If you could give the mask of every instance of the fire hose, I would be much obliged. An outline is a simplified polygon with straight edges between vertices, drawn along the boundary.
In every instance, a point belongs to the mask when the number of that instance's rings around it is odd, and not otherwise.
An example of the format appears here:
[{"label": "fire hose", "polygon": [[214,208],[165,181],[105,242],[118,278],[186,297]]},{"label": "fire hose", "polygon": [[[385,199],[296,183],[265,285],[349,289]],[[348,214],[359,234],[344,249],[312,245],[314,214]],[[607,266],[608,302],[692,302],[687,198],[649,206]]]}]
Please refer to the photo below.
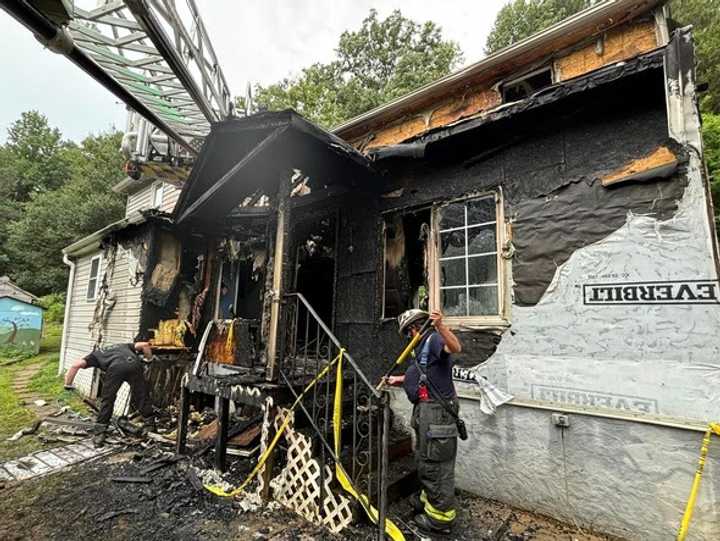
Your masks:
[{"label": "fire hose", "polygon": [[702,441],[700,454],[697,467],[690,494],[680,526],[677,537],[677,541],[685,541],[694,509],[705,464],[709,449],[710,441],[713,434],[720,436],[720,423],[710,423]]},{"label": "fire hose", "polygon": [[[355,487],[340,461],[341,443],[342,396],[343,388],[342,362],[345,349],[341,349],[338,355],[322,369],[297,397],[287,412],[281,424],[270,443],[260,457],[255,467],[244,481],[236,488],[230,491],[226,491],[221,487],[209,484],[203,485],[206,489],[217,496],[226,497],[234,497],[241,494],[262,469],[271,453],[287,428],[292,418],[291,414],[298,406],[302,406],[301,401],[306,395],[322,378],[326,376],[333,366],[337,365],[335,394],[333,410],[333,422],[334,448],[330,454],[334,460],[336,477],[342,488],[359,502],[372,522],[377,524],[379,515],[378,510],[369,503],[369,498]],[[385,518],[385,532],[394,541],[404,541],[404,536],[400,530],[391,520]]]}]

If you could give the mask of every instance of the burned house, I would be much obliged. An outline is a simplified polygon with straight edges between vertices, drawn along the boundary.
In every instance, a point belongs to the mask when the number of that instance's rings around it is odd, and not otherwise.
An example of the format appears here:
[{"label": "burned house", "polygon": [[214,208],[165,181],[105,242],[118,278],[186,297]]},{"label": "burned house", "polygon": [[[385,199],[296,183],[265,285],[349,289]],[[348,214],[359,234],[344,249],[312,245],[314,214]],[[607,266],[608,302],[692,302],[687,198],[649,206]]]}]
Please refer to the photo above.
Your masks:
[{"label": "burned house", "polygon": [[[381,436],[383,420],[371,413],[384,405],[374,386],[403,345],[397,331],[395,316],[411,307],[442,310],[464,343],[454,374],[471,439],[459,445],[457,486],[481,495],[628,538],[662,539],[676,531],[692,480],[698,448],[707,423],[720,417],[716,328],[720,321],[716,242],[696,104],[691,29],[675,27],[661,1],[615,1],[600,4],[443,79],[326,132],[291,111],[262,113],[215,124],[188,178],[174,185],[127,180],[120,187],[129,193],[127,218],[65,249],[71,270],[60,369],[98,343],[153,338],[164,361],[151,375],[158,405],[205,395],[218,397],[221,423],[230,401],[266,408],[289,403],[343,348],[349,355],[346,397],[352,397],[351,441]],[[693,532],[699,540],[719,538],[716,464],[709,464],[696,508]],[[303,410],[312,427],[329,442],[333,375]],[[483,405],[482,377],[514,396],[491,415]],[[395,425],[406,424],[411,410],[402,393],[389,391]],[[101,382],[89,370],[77,381],[91,397]],[[280,475],[269,482],[291,506],[292,498],[281,491]],[[313,451],[325,458],[333,450],[319,445]]]}]

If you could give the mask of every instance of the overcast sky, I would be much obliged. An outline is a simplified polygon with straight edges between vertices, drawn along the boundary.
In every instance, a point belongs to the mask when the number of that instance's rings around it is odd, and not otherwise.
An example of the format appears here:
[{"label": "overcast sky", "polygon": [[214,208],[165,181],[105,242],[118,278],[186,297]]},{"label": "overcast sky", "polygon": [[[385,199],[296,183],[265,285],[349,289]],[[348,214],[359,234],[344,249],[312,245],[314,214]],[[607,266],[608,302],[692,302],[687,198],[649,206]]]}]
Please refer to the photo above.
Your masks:
[{"label": "overcast sky", "polygon": [[[506,0],[356,0],[198,0],[198,5],[232,92],[236,95],[244,95],[247,82],[269,84],[296,74],[303,68],[315,62],[326,62],[331,59],[340,34],[347,29],[357,29],[371,8],[376,8],[382,18],[395,9],[400,9],[404,15],[419,21],[431,20],[442,26],[444,37],[457,41],[463,50],[467,64],[482,58],[485,40],[497,12]],[[125,107],[115,97],[66,59],[43,48],[26,29],[0,9],[0,66],[2,73],[0,88],[0,143],[5,140],[8,126],[24,111],[35,108],[46,115],[52,125],[59,128],[65,137],[79,141],[87,135],[107,130],[112,127],[123,130],[125,125]]]}]

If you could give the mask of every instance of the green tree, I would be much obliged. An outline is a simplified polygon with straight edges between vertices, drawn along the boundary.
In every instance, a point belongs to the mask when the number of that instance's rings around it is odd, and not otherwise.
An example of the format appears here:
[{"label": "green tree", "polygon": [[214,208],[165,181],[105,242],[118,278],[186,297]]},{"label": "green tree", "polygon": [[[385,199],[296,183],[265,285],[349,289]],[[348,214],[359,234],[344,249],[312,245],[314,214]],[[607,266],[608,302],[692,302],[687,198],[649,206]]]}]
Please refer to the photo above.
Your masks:
[{"label": "green tree", "polygon": [[123,177],[122,167],[123,159],[119,150],[121,134],[117,132],[89,137],[67,154],[70,165],[69,179],[59,188],[34,194],[30,201],[23,204],[22,215],[8,227],[9,232],[7,245],[11,263],[11,275],[20,286],[38,294],[64,291],[66,284],[66,268],[62,261],[61,251],[64,247],[122,217],[124,209],[124,199],[109,188]]},{"label": "green tree", "polygon": [[705,113],[703,116],[703,130],[704,154],[708,170],[711,189],[714,204],[716,225],[720,226],[720,114]]},{"label": "green tree", "polygon": [[326,127],[331,127],[418,88],[447,74],[462,62],[462,54],[457,43],[443,39],[440,27],[430,21],[420,24],[402,16],[401,11],[395,11],[384,20],[380,20],[376,11],[372,9],[358,31],[346,31],[341,35],[334,60],[326,64],[318,63],[304,69],[298,77],[285,80],[267,87],[255,87],[257,105],[270,110],[292,108],[312,120]]},{"label": "green tree", "polygon": [[36,194],[55,189],[62,185],[70,175],[70,161],[68,153],[74,148],[73,144],[63,141],[59,131],[50,127],[46,117],[35,111],[29,111],[22,114],[20,118],[9,127],[6,145],[0,146],[0,222],[0,275],[11,274],[11,262],[7,246],[10,224],[21,216],[23,204]]},{"label": "green tree", "polygon": [[700,97],[701,110],[705,113],[711,113],[720,114],[720,0],[674,0],[670,3],[672,16],[680,25],[692,24],[696,50],[697,81],[709,84],[708,91]]},{"label": "green tree", "polygon": [[45,116],[36,111],[23,112],[20,119],[12,124],[8,130],[8,135],[2,164],[0,168],[1,181],[12,200],[22,202],[28,200],[32,194],[60,187],[69,176],[70,168],[67,152],[73,145],[62,140],[59,130],[50,127]]},{"label": "green tree", "polygon": [[594,0],[513,0],[508,3],[498,12],[492,29],[487,38],[485,49],[487,55],[495,52],[544,29],[592,5]]}]

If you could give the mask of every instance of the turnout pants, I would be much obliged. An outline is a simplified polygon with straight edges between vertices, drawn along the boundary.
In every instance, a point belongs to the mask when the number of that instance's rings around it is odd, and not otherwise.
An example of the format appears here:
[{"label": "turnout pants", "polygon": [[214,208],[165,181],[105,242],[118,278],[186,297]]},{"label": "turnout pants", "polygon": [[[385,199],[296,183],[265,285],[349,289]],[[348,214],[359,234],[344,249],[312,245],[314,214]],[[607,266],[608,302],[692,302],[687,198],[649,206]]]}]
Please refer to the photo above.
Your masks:
[{"label": "turnout pants", "polygon": [[131,404],[139,410],[145,420],[153,417],[152,405],[149,397],[141,360],[129,358],[127,359],[114,361],[105,373],[101,393],[101,404],[97,419],[97,424],[108,425],[112,416],[115,401],[121,385],[125,382],[129,384],[131,392]]},{"label": "turnout pants", "polygon": [[[427,516],[437,522],[445,524],[451,524],[456,517],[454,472],[457,449],[457,440],[458,434],[455,420],[437,401],[422,401],[415,404],[411,421],[416,437],[416,446],[415,453],[418,470],[418,475],[422,489],[420,498],[424,506],[424,511]],[[451,403],[456,412],[460,409],[456,400]]]}]

